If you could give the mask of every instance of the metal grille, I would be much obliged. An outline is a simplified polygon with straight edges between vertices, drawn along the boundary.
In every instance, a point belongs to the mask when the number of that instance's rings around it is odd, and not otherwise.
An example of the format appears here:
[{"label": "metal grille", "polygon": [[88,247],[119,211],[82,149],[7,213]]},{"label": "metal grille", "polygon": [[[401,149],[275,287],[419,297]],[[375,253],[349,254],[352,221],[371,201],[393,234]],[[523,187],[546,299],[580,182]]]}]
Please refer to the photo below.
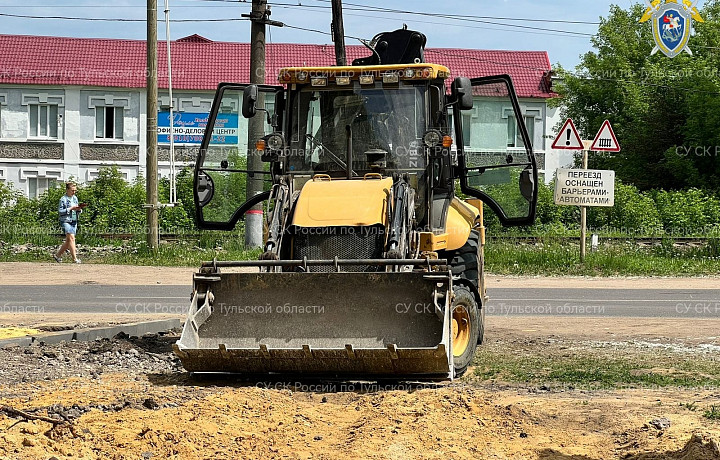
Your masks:
[{"label": "metal grille", "polygon": [[[313,228],[298,228],[294,240],[295,258],[313,260],[345,259],[375,259],[382,258],[385,240],[385,230],[383,226],[365,226],[363,227],[335,227]],[[357,272],[377,271],[377,267],[362,265],[357,266],[341,266],[342,271]],[[331,266],[308,267],[310,272],[334,272],[335,268]]]}]

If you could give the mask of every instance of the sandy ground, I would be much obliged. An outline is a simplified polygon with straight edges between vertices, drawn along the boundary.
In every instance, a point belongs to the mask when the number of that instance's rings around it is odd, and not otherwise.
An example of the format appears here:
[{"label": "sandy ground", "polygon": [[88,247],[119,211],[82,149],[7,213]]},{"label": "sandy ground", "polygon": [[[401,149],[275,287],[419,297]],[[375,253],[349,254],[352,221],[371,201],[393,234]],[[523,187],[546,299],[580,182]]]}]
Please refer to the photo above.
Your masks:
[{"label": "sandy ground", "polygon": [[[595,391],[561,388],[548,390],[531,384],[475,381],[471,376],[451,383],[418,385],[323,381],[246,381],[192,376],[181,370],[168,349],[171,339],[160,348],[146,347],[141,341],[105,343],[65,345],[35,349],[29,354],[21,348],[0,350],[0,460],[9,459],[240,459],[290,458],[453,459],[662,460],[720,460],[720,421],[703,417],[703,409],[720,404],[719,388],[674,388]],[[646,343],[687,347],[720,345],[720,320],[493,316],[488,318],[487,339],[501,339],[508,349],[524,349],[559,339],[558,353],[564,353],[566,341],[574,352],[598,343],[642,342],[632,353],[642,353]],[[95,265],[63,266],[29,263],[0,263],[0,278],[4,284],[190,284],[194,269]],[[489,277],[489,287],[551,287],[564,286],[616,288],[717,289],[720,278],[627,278],[617,279]],[[0,315],[0,325],[82,324],[139,320],[138,316],[112,316],[64,315],[53,318],[10,318]],[[57,425],[2,413],[3,405],[54,418],[68,417],[69,423]],[[705,353],[702,359],[718,359]]]},{"label": "sandy ground", "polygon": [[192,277],[196,269],[187,267],[162,267],[86,264],[59,264],[24,262],[7,262],[0,264],[0,279],[4,285],[63,285],[86,284],[119,285],[138,285],[161,284],[175,285],[192,284]]},{"label": "sandy ground", "polygon": [[[96,380],[72,379],[35,384],[33,390],[1,402],[23,407],[61,405],[124,406],[119,410],[91,409],[73,423],[73,432],[62,428],[52,431],[49,422],[23,422],[0,416],[0,458],[17,459],[77,458],[84,459],[266,459],[275,458],[308,459],[368,458],[377,459],[556,459],[560,460],[651,459],[718,460],[719,425],[702,420],[701,415],[681,407],[680,402],[708,400],[710,395],[675,391],[658,392],[628,391],[589,395],[540,395],[514,391],[499,392],[470,386],[454,386],[424,389],[386,389],[367,392],[345,391],[330,384],[292,384],[284,388],[281,384],[230,385],[208,386],[154,376],[137,380],[113,373]],[[648,423],[663,417],[672,421],[670,427],[661,431]],[[125,402],[150,399],[160,407],[150,408]]]},{"label": "sandy ground", "polygon": [[[647,459],[720,460],[720,422],[703,418],[703,410],[719,401],[718,389],[640,389],[593,391],[529,385],[477,382],[470,378],[439,384],[374,383],[326,381],[250,381],[229,377],[197,377],[181,371],[168,349],[173,337],[44,347],[27,352],[0,349],[0,459],[157,459],[326,459],[349,458],[388,459],[549,459],[566,460]],[[57,426],[3,413],[2,407],[9,407],[70,422]],[[515,342],[530,343],[518,335],[503,342],[511,348]],[[547,338],[536,332],[534,339]],[[493,335],[503,331],[491,329]]]},{"label": "sandy ground", "polygon": [[[161,267],[85,264],[78,265],[23,262],[0,263],[0,279],[4,285],[29,285],[33,284],[54,285],[88,284],[125,285],[167,284],[171,285],[192,284],[192,276],[196,269],[192,267]],[[660,287],[664,289],[720,289],[720,277],[669,278],[665,277],[632,277],[602,278],[580,277],[516,277],[488,275],[487,280],[488,289],[495,287],[511,288],[515,287],[540,288],[566,287],[570,284],[575,288],[632,289],[652,289]]]}]

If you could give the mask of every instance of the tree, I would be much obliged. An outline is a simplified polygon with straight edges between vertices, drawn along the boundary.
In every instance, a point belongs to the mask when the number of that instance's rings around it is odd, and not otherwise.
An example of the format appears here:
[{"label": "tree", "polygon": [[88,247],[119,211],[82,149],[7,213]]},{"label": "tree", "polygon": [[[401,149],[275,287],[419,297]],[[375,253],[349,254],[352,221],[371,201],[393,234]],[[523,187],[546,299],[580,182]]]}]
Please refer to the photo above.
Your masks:
[{"label": "tree", "polygon": [[695,22],[696,35],[690,39],[689,46],[695,55],[682,54],[672,59],[660,53],[650,56],[654,43],[650,24],[638,22],[647,7],[637,4],[626,10],[612,6],[608,17],[602,19],[597,33],[592,40],[594,50],[585,54],[573,73],[558,65],[555,69],[560,79],[556,89],[562,97],[559,102],[562,114],[573,119],[584,138],[592,138],[606,118],[611,121],[624,151],[618,154],[592,154],[589,167],[616,170],[618,178],[643,190],[655,188],[677,189],[691,187],[720,188],[720,146],[720,123],[720,50],[717,45],[720,41],[720,0],[711,0],[700,10],[705,23]]}]

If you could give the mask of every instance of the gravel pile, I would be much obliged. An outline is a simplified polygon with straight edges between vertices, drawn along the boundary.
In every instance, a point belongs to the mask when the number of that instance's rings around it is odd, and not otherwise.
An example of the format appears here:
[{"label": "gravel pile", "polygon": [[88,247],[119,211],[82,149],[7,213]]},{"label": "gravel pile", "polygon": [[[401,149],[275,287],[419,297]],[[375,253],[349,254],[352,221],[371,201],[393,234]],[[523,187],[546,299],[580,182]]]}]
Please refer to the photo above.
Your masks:
[{"label": "gravel pile", "polygon": [[103,373],[123,372],[131,375],[142,374],[180,372],[182,370],[179,360],[172,352],[172,345],[178,338],[177,332],[166,334],[149,334],[140,338],[128,336],[122,333],[112,339],[105,339],[88,342],[76,342],[48,345],[36,345],[28,347],[15,347],[0,349],[0,385],[7,385],[72,377],[85,377],[97,379]]}]

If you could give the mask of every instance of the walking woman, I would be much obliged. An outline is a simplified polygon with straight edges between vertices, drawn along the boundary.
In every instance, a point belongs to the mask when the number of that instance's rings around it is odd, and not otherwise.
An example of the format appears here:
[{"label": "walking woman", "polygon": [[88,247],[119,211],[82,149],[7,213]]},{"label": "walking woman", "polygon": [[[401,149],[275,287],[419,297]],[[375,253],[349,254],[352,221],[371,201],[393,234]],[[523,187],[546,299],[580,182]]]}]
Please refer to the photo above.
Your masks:
[{"label": "walking woman", "polygon": [[59,214],[60,224],[65,235],[65,240],[57,253],[53,254],[54,259],[59,263],[63,261],[61,257],[68,249],[75,263],[81,263],[76,254],[75,236],[77,231],[78,216],[86,205],[85,203],[79,204],[76,194],[77,188],[76,184],[72,182],[66,182],[66,194],[60,199],[59,206]]}]

